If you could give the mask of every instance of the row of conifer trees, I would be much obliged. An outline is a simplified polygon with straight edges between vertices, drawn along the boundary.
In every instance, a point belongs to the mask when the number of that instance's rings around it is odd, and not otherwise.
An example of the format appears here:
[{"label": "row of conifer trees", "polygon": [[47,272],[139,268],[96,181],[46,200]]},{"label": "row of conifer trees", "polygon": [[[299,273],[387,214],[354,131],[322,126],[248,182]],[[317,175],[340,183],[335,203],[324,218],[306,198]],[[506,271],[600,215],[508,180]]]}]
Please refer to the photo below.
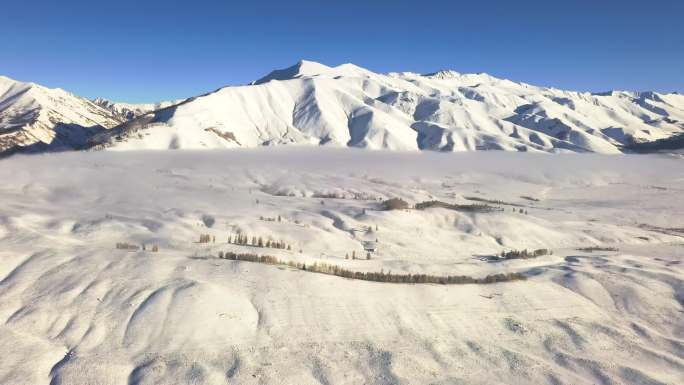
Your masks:
[{"label": "row of conifer trees", "polygon": [[199,243],[207,243],[214,242],[215,244],[215,236],[212,237],[210,234],[201,234],[199,238]]},{"label": "row of conifer trees", "polygon": [[255,236],[251,237],[245,234],[238,233],[234,235],[230,234],[227,242],[231,244],[270,248],[292,250],[291,245],[283,241],[279,240],[277,241],[269,239],[264,240],[264,238],[260,236],[259,237]]},{"label": "row of conifer trees", "polygon": [[[144,251],[147,251],[147,248],[145,244],[144,244],[140,247],[134,244],[131,244],[123,242],[117,242],[116,244],[116,248],[125,250],[134,251],[141,249]],[[158,252],[159,250],[159,246],[155,244],[151,247],[150,251],[154,252]]]},{"label": "row of conifer trees", "polygon": [[503,250],[499,257],[501,259],[526,259],[533,258],[545,255],[549,255],[552,254],[552,251],[548,249],[538,249],[531,251],[525,250],[512,250],[507,252]]},{"label": "row of conifer trees", "polygon": [[306,263],[290,261],[283,261],[274,256],[266,255],[260,255],[252,253],[237,253],[230,251],[224,252],[219,252],[219,257],[223,259],[253,262],[274,265],[283,265],[306,271],[332,275],[352,279],[378,282],[424,284],[424,283],[441,284],[487,284],[491,283],[513,281],[526,279],[525,275],[518,273],[510,273],[489,275],[482,278],[475,278],[468,276],[458,275],[440,276],[424,274],[397,274],[381,272],[364,272],[347,270],[339,266],[322,263],[317,263],[306,265]]}]

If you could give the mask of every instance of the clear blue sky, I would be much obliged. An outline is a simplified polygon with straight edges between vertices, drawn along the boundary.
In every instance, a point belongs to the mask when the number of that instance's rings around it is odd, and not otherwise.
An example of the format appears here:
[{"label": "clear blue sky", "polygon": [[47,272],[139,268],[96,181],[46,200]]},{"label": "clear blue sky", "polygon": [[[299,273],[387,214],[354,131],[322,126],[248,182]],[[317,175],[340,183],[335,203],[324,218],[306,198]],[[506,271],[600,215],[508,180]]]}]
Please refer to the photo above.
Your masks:
[{"label": "clear blue sky", "polygon": [[167,0],[131,1],[33,0],[4,1],[0,9],[0,75],[66,89],[86,97],[102,96],[118,101],[142,102],[193,96],[230,84],[244,84],[274,69],[286,67],[303,58],[333,65],[350,62],[378,72],[399,71],[429,72],[445,68],[466,72],[482,72],[534,84],[592,91],[614,89],[684,91],[684,0],[663,0],[469,1],[355,1],[218,1],[197,0],[178,2]]}]

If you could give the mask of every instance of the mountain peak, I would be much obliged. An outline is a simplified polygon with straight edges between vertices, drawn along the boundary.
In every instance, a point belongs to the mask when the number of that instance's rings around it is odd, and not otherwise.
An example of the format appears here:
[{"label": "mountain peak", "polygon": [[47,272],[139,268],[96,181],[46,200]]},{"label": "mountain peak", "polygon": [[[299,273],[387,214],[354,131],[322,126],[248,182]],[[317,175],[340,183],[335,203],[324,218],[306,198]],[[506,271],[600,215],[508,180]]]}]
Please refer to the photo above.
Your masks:
[{"label": "mountain peak", "polygon": [[452,70],[440,70],[438,71],[433,73],[429,73],[422,76],[432,78],[439,79],[452,79],[460,77],[461,75],[460,73]]},{"label": "mountain peak", "polygon": [[305,60],[301,60],[292,66],[282,69],[272,71],[268,75],[253,82],[252,84],[261,84],[266,83],[272,80],[287,80],[309,76],[315,76],[330,71],[332,68],[317,62]]},{"label": "mountain peak", "polygon": [[479,73],[460,73],[456,71],[450,70],[441,70],[436,72],[422,75],[421,76],[432,79],[445,80],[456,80],[467,81],[484,82],[488,83],[495,82],[501,80],[488,74],[483,72]]},{"label": "mountain peak", "polygon": [[344,63],[333,68],[337,76],[338,75],[347,75],[351,76],[356,75],[366,76],[374,74],[373,72],[365,68],[356,65],[352,63]]}]

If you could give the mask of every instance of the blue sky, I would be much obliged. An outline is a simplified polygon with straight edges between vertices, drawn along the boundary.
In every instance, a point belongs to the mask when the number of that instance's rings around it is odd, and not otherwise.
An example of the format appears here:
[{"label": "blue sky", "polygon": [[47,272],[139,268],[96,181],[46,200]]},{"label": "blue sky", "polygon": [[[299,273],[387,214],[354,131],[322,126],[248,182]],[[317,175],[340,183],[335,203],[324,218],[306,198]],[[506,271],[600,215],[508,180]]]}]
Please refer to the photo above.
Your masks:
[{"label": "blue sky", "polygon": [[334,66],[348,61],[377,72],[400,71],[430,72],[447,68],[462,72],[481,72],[533,84],[592,91],[618,89],[672,91],[684,92],[684,0],[506,1],[316,1],[143,1],[120,0],[113,2],[71,0],[5,1],[0,9],[0,75],[66,89],[86,97],[102,96],[118,101],[144,102],[193,96],[227,85],[247,83],[277,68],[287,67],[303,58]]}]

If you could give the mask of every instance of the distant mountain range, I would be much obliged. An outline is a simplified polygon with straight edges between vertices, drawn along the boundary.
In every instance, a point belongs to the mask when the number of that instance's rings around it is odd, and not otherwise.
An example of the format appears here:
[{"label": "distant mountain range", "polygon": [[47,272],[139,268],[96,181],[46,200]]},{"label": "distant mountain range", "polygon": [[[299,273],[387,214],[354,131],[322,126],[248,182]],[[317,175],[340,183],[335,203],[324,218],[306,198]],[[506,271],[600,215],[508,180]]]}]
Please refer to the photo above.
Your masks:
[{"label": "distant mountain range", "polygon": [[190,99],[147,104],[114,103],[104,99],[87,100],[60,89],[50,89],[31,83],[24,83],[0,76],[0,153],[58,151],[76,149],[204,149],[250,147],[287,144],[361,147],[371,149],[461,151],[486,150],[617,153],[634,150],[647,151],[681,146],[684,130],[684,96],[676,93],[634,92],[616,91],[599,94],[559,90],[496,78],[486,74],[461,74],[450,70],[423,75],[410,72],[379,74],[351,64],[329,67],[316,62],[302,61],[289,68],[274,71],[249,85],[225,87]]},{"label": "distant mountain range", "polygon": [[116,116],[119,120],[128,121],[146,113],[171,106],[179,103],[183,101],[183,99],[171,101],[165,101],[156,103],[142,104],[120,103],[115,102],[102,98],[97,98],[91,101],[97,105],[109,111]]}]

